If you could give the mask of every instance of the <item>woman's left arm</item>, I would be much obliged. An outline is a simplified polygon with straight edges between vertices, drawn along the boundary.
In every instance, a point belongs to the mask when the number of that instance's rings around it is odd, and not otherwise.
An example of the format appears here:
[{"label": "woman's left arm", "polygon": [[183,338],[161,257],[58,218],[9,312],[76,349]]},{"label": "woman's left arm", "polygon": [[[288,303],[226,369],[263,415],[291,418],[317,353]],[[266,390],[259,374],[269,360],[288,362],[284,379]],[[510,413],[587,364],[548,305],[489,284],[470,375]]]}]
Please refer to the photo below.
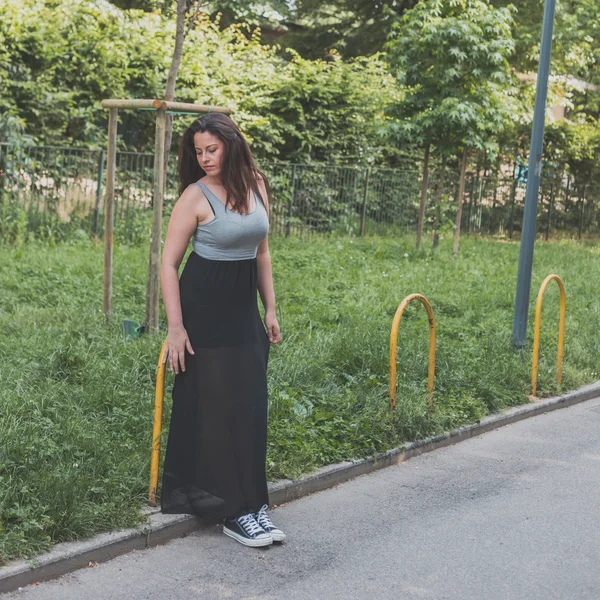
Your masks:
[{"label": "woman's left arm", "polygon": [[[275,344],[280,342],[281,338],[280,330],[276,315],[276,309],[271,260],[267,236],[257,248],[257,263],[258,289],[265,311],[265,324],[270,342]],[[268,202],[266,190],[263,182],[259,179],[258,184],[268,214]]]}]

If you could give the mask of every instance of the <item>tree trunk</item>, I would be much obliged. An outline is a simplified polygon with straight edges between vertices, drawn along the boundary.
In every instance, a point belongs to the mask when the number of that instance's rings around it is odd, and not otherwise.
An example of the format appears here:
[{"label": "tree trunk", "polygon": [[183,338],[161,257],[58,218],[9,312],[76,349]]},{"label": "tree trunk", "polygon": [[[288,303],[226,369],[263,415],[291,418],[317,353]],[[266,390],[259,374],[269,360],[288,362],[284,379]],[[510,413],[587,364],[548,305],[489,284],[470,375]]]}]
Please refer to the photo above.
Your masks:
[{"label": "tree trunk", "polygon": [[[189,5],[189,0],[177,0],[177,15],[176,30],[175,47],[168,75],[164,99],[167,101],[174,101],[174,96],[178,72],[181,62],[186,31],[185,30],[185,19]],[[165,175],[168,173],[168,164],[172,140],[173,126],[173,114],[166,114],[165,141],[164,164]],[[167,182],[167,177],[165,176],[164,181],[165,187]]]},{"label": "tree trunk", "polygon": [[458,209],[456,219],[456,226],[454,236],[453,252],[454,256],[458,255],[459,242],[464,194],[466,169],[468,156],[468,148],[465,146],[463,153],[461,164],[458,200]]},{"label": "tree trunk", "polygon": [[163,202],[164,180],[165,173],[162,168],[163,164],[165,120],[166,121],[165,109],[158,109],[157,113],[155,139],[154,176],[154,198],[152,228],[149,257],[148,276],[146,292],[146,331],[151,334],[158,333],[159,325],[158,321],[160,296],[160,274]]},{"label": "tree trunk", "polygon": [[[158,156],[159,153],[155,145],[154,178],[155,184],[154,188],[153,225],[153,235],[150,246],[146,292],[146,329],[151,333],[158,333],[158,310],[160,291],[160,276],[162,221],[162,199],[166,185],[167,177],[167,169],[172,136],[172,115],[157,115],[156,142],[163,144],[163,157]],[[177,76],[182,56],[185,33],[185,18],[189,0],[177,0],[177,17],[175,47],[168,75],[165,96],[165,100],[173,101]]]},{"label": "tree trunk", "polygon": [[112,308],[113,254],[114,208],[114,199],[116,163],[117,140],[118,112],[118,108],[109,108],[108,136],[107,173],[106,183],[105,202],[104,259],[103,312],[107,320],[111,318]]},{"label": "tree trunk", "polygon": [[418,217],[417,230],[417,239],[416,244],[417,250],[420,249],[425,212],[427,189],[429,170],[428,168],[430,152],[430,145],[428,142],[425,146],[424,161],[423,166],[422,185]]},{"label": "tree trunk", "polygon": [[446,154],[443,154],[438,185],[435,202],[436,203],[435,210],[433,248],[436,249],[439,244],[439,230],[441,218],[441,205],[443,196],[445,181],[445,175],[447,158]]}]

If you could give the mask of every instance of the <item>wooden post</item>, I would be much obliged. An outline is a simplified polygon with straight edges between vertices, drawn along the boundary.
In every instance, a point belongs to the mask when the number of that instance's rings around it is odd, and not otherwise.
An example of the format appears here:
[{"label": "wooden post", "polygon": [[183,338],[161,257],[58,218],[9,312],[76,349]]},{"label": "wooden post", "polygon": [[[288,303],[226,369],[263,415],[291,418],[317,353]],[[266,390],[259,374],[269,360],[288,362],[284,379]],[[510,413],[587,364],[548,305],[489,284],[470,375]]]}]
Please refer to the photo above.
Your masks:
[{"label": "wooden post", "polygon": [[102,108],[135,109],[157,109],[161,107],[163,103],[163,101],[155,99],[106,99],[101,102]]},{"label": "wooden post", "polygon": [[163,195],[165,174],[164,161],[164,150],[166,118],[166,110],[162,107],[156,111],[156,123],[154,169],[154,183],[153,216],[148,275],[146,305],[146,330],[150,333],[154,334],[158,332],[159,296],[160,292],[160,269],[163,201]]},{"label": "wooden post", "polygon": [[232,108],[209,105],[202,105],[176,102],[167,100],[163,102],[166,109],[175,113],[180,112],[185,114],[190,112],[197,113],[217,112],[229,115],[233,113]]},{"label": "wooden post", "polygon": [[114,195],[116,163],[116,141],[118,108],[109,108],[108,135],[108,142],[106,183],[105,206],[104,255],[104,275],[103,298],[103,312],[107,320],[110,318],[112,310],[112,281],[114,214]]},{"label": "wooden post", "polygon": [[155,99],[139,99],[135,100],[125,99],[106,99],[101,102],[102,108],[143,109],[162,109],[182,114],[193,113],[197,114],[209,112],[217,112],[225,114],[232,114],[232,109],[218,106],[173,102]]},{"label": "wooden post", "polygon": [[429,171],[430,144],[428,142],[425,146],[424,158],[422,174],[422,181],[420,201],[417,224],[417,232],[416,245],[417,251],[421,246],[421,242],[423,226],[425,215],[426,201]]}]

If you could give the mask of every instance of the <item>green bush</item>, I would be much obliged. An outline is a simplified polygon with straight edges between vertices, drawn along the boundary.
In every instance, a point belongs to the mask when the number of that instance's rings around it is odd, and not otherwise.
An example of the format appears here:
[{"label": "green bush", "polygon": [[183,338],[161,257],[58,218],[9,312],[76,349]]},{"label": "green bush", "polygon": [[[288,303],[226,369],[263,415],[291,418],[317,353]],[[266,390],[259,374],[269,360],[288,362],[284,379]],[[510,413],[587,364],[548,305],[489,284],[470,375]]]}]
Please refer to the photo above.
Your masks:
[{"label": "green bush", "polygon": [[[102,98],[150,98],[163,96],[174,39],[175,21],[153,13],[119,9],[112,5],[85,0],[1,0],[0,31],[0,110],[25,127],[24,135],[46,144],[104,147],[106,140],[106,111],[99,106]],[[293,53],[289,59],[281,58],[278,47],[261,45],[259,31],[250,32],[244,25],[233,25],[222,30],[219,24],[204,18],[188,35],[178,79],[176,100],[230,106],[259,158],[355,162],[376,161],[387,145],[378,135],[377,125],[387,105],[398,98],[399,90],[380,55],[344,62],[336,54],[332,61],[308,61]],[[154,133],[153,114],[142,111],[120,111],[119,142],[137,150],[153,150]],[[174,145],[194,116],[175,118]]]}]

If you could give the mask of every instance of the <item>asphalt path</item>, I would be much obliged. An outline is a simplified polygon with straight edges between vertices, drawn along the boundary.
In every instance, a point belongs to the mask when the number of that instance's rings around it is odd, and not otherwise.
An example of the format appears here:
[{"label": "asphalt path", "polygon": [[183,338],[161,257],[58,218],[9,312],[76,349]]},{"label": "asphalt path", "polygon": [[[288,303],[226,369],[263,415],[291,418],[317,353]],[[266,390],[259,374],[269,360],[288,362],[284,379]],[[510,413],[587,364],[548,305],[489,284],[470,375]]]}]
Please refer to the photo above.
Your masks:
[{"label": "asphalt path", "polygon": [[276,508],[270,516],[288,535],[286,543],[262,549],[246,548],[222,534],[219,525],[156,548],[133,552],[98,566],[77,571],[58,579],[0,596],[4,600],[155,600],[236,599],[253,600],[389,600],[555,600],[600,600],[600,398],[529,419],[422,456]]}]

